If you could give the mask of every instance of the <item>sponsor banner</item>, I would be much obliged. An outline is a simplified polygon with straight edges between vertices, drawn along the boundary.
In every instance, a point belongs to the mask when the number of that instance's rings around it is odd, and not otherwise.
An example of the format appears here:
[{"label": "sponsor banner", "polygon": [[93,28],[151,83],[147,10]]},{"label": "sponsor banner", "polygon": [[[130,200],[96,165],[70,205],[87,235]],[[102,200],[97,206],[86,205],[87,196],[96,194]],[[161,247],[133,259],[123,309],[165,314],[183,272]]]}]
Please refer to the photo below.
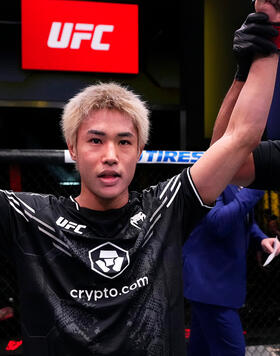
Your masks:
[{"label": "sponsor banner", "polygon": [[138,162],[139,163],[161,163],[171,164],[169,163],[178,164],[192,164],[196,162],[202,155],[205,152],[201,151],[143,151]]},{"label": "sponsor banner", "polygon": [[65,163],[76,163],[74,162],[76,161],[72,160],[69,150],[64,150],[64,159]]},{"label": "sponsor banner", "polygon": [[[156,151],[150,150],[144,150],[141,155],[138,163],[165,164],[193,164],[203,155],[204,151],[164,151],[160,150]],[[64,154],[65,163],[75,163],[71,158],[69,151],[65,149]]]},{"label": "sponsor banner", "polygon": [[124,73],[138,73],[138,5],[132,4],[123,4],[82,1],[58,0],[22,0],[22,68],[26,69],[101,72]]}]

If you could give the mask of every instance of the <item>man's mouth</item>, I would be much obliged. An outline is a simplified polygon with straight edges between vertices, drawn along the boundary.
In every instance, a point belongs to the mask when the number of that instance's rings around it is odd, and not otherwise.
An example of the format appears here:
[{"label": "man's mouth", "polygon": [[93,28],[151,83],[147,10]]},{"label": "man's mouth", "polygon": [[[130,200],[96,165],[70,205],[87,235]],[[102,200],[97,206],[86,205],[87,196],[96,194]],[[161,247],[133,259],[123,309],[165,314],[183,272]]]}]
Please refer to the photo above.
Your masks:
[{"label": "man's mouth", "polygon": [[118,172],[112,171],[105,171],[101,173],[98,176],[101,180],[102,181],[107,184],[112,184],[116,183],[121,176]]},{"label": "man's mouth", "polygon": [[114,178],[116,177],[120,177],[120,174],[114,171],[104,171],[97,176],[103,178],[106,177],[104,178],[110,177],[108,178],[112,177]]}]

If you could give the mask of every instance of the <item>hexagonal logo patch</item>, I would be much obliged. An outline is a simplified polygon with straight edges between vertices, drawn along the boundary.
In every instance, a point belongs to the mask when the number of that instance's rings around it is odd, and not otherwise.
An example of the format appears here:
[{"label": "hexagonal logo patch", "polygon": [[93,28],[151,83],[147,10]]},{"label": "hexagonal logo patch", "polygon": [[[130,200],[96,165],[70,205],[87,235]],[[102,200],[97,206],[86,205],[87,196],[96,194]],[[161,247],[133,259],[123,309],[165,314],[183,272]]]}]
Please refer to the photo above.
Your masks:
[{"label": "hexagonal logo patch", "polygon": [[110,242],[107,242],[89,251],[89,258],[91,262],[91,269],[97,273],[107,278],[113,279],[120,275],[130,264],[129,253],[125,250]]}]

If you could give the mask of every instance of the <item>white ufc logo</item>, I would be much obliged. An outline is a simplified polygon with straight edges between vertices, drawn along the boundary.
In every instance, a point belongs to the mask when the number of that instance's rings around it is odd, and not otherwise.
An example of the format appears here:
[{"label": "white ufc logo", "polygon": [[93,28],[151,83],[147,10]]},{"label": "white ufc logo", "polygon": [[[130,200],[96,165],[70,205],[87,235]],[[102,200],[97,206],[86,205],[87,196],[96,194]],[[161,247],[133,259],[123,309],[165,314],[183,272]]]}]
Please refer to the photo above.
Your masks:
[{"label": "white ufc logo", "polygon": [[85,225],[80,225],[76,223],[69,221],[65,218],[61,217],[59,217],[56,222],[57,225],[64,228],[68,230],[72,230],[76,233],[80,234],[84,233],[80,230],[87,228],[86,227]]},{"label": "white ufc logo", "polygon": [[64,49],[69,47],[70,40],[71,40],[70,49],[79,49],[83,40],[91,41],[91,48],[94,50],[99,50],[108,51],[111,45],[107,43],[102,43],[102,37],[104,32],[113,32],[115,26],[111,25],[96,25],[94,30],[94,24],[76,23],[74,31],[73,32],[74,23],[65,22],[62,29],[62,22],[53,22],[51,28],[47,44],[51,48],[59,48]]}]

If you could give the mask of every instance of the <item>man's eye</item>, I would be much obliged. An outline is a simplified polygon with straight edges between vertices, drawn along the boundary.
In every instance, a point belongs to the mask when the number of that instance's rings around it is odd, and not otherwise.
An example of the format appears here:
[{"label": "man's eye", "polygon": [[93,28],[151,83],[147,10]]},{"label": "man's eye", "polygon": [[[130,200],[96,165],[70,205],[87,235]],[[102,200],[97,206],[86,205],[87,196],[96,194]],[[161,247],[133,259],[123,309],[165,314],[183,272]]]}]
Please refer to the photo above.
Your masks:
[{"label": "man's eye", "polygon": [[93,138],[89,141],[95,144],[97,144],[101,143],[101,140],[98,138]]},{"label": "man's eye", "polygon": [[122,145],[130,145],[131,144],[130,141],[126,140],[121,140],[120,143]]}]

